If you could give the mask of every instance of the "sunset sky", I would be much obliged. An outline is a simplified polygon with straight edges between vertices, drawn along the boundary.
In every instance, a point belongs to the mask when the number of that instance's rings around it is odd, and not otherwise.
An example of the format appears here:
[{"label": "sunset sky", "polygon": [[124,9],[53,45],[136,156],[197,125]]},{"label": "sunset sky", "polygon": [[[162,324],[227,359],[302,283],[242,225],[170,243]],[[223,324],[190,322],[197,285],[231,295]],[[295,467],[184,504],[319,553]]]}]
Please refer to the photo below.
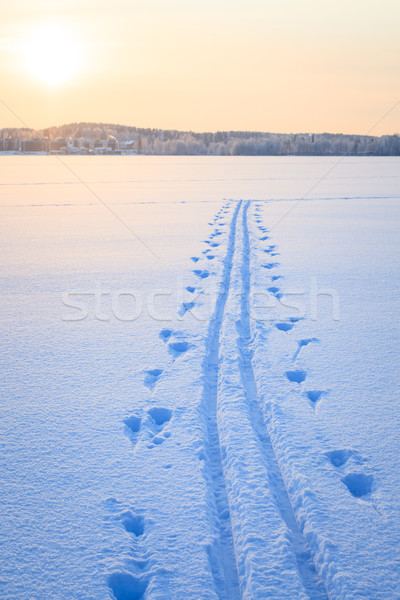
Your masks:
[{"label": "sunset sky", "polygon": [[[35,129],[75,121],[108,122],[139,126],[201,131],[230,130],[249,130],[283,132],[322,131],[366,134],[400,98],[400,2],[395,0],[282,0],[273,2],[265,0],[116,0],[15,0],[0,4],[0,127],[22,126],[22,122]],[[400,109],[399,105],[370,133],[400,133]]]}]

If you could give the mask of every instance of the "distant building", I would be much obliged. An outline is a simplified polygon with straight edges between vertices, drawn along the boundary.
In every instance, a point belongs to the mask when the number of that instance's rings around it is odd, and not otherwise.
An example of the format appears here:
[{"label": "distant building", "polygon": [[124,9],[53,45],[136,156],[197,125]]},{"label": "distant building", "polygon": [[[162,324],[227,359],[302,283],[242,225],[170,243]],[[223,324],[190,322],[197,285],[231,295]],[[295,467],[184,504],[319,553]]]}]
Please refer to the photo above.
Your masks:
[{"label": "distant building", "polygon": [[10,136],[6,137],[4,137],[0,138],[0,151],[18,151],[20,148],[20,142],[19,138]]},{"label": "distant building", "polygon": [[[0,152],[3,151],[29,153],[72,154],[81,154],[85,155],[92,154],[121,154],[121,147],[120,143],[116,137],[111,135],[105,138],[95,140],[82,137],[56,138],[38,136],[22,140],[7,134],[7,132],[3,132],[3,136],[0,139]],[[123,151],[133,153],[135,141],[123,143]]]},{"label": "distant building", "polygon": [[67,143],[65,139],[63,138],[60,138],[56,139],[50,139],[50,151],[53,152],[60,152],[64,149],[66,150]]},{"label": "distant building", "polygon": [[45,152],[49,151],[49,146],[50,144],[48,139],[38,138],[30,138],[32,139],[23,140],[21,144],[21,150],[24,152]]},{"label": "distant building", "polygon": [[117,139],[113,136],[109,135],[108,138],[107,143],[108,141],[108,148],[113,152],[118,151],[119,149],[119,143]]},{"label": "distant building", "polygon": [[119,143],[119,149],[121,153],[125,153],[136,154],[137,152],[137,146],[135,141],[133,140],[129,140],[131,141],[124,141]]}]

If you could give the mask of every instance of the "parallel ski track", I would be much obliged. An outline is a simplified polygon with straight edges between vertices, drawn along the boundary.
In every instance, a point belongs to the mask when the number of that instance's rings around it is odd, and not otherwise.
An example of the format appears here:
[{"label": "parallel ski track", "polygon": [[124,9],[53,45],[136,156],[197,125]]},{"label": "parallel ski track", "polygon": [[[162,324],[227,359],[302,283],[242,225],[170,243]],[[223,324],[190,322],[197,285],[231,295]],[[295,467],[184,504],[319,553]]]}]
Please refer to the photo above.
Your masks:
[{"label": "parallel ski track", "polygon": [[242,285],[240,322],[238,326],[238,347],[240,359],[241,380],[246,394],[252,425],[260,442],[260,448],[268,474],[270,488],[279,512],[290,533],[292,547],[297,563],[298,572],[306,592],[311,600],[328,600],[328,596],[321,581],[318,577],[308,548],[297,524],[292,507],[282,476],[259,402],[257,388],[252,362],[250,312],[251,268],[250,251],[251,253],[247,216],[250,200],[244,206],[242,215],[243,240],[241,274]]},{"label": "parallel ski track", "polygon": [[[211,556],[210,561],[218,600],[241,600],[242,595],[240,590],[235,549],[226,485],[222,463],[217,414],[218,402],[218,370],[221,332],[230,288],[238,225],[238,216],[243,203],[239,201],[235,210],[231,222],[226,256],[224,262],[222,288],[217,300],[214,314],[209,327],[206,354],[203,365],[204,384],[203,403],[207,433],[207,451],[213,500],[217,516],[218,540],[216,550],[218,557]],[[237,344],[239,356],[241,382],[245,392],[252,426],[260,443],[260,452],[267,470],[269,486],[279,513],[289,532],[292,548],[297,564],[297,569],[305,591],[311,600],[328,600],[328,596],[322,583],[318,577],[307,545],[298,526],[267,428],[259,400],[252,362],[250,312],[251,268],[251,253],[248,223],[248,212],[250,200],[243,206],[241,223],[243,240],[241,256],[236,260],[241,260],[241,290],[240,319],[237,328],[238,333]],[[214,563],[217,557],[219,564]]]},{"label": "parallel ski track", "polygon": [[207,433],[207,443],[208,457],[213,498],[217,515],[219,533],[218,550],[220,565],[214,564],[214,559],[210,556],[210,563],[213,574],[216,591],[219,600],[240,600],[241,598],[235,553],[226,487],[222,465],[220,443],[217,420],[218,368],[221,330],[230,284],[236,236],[238,214],[243,201],[239,201],[233,215],[230,227],[227,252],[225,259],[223,273],[222,288],[217,300],[214,315],[211,320],[208,333],[206,354],[203,366],[204,383],[203,404]]}]

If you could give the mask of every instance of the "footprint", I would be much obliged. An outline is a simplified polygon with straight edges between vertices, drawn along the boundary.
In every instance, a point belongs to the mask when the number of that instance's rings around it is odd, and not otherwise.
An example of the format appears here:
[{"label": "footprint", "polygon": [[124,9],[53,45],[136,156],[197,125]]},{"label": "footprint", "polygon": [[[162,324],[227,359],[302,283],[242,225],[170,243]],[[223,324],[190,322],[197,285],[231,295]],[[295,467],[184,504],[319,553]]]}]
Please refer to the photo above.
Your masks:
[{"label": "footprint", "polygon": [[295,370],[293,371],[288,371],[285,373],[287,378],[290,382],[295,382],[300,384],[305,381],[307,375],[305,371],[301,370]]},{"label": "footprint", "polygon": [[279,263],[269,263],[261,265],[263,268],[270,269],[274,268],[279,266]]},{"label": "footprint", "polygon": [[206,270],[203,270],[197,269],[192,272],[196,275],[196,276],[202,279],[204,279],[208,277],[210,273]]},{"label": "footprint", "polygon": [[196,291],[196,288],[192,286],[187,286],[186,289],[188,292],[193,293]]},{"label": "footprint", "polygon": [[190,348],[190,344],[188,342],[184,341],[178,341],[176,342],[172,342],[168,344],[169,351],[174,357],[178,357],[185,353]]},{"label": "footprint", "polygon": [[351,494],[356,498],[361,498],[369,495],[372,491],[374,479],[372,475],[368,475],[363,473],[350,473],[343,477],[342,481],[346,486]]},{"label": "footprint", "polygon": [[169,431],[163,432],[165,426],[171,419],[172,415],[172,411],[168,409],[160,407],[154,407],[148,411],[148,413],[152,420],[153,424],[153,432],[154,434],[148,447],[153,448],[157,445],[161,445],[165,440],[171,436],[171,434]]},{"label": "footprint", "polygon": [[280,288],[276,287],[277,286],[273,286],[271,287],[270,287],[266,290],[268,291],[275,294],[280,291]]},{"label": "footprint", "polygon": [[325,454],[329,459],[333,466],[338,468],[344,465],[348,461],[350,457],[354,456],[354,452],[349,449],[340,449],[342,450],[337,450],[326,452]]},{"label": "footprint", "polygon": [[157,382],[163,371],[162,369],[154,369],[146,371],[146,375],[144,380],[144,384],[151,390],[154,388]]},{"label": "footprint", "polygon": [[287,323],[284,322],[280,323],[276,323],[275,326],[278,330],[286,332],[291,330],[294,326],[294,324],[292,323]]},{"label": "footprint", "polygon": [[125,511],[121,516],[122,523],[127,532],[131,533],[138,537],[143,536],[145,528],[145,523],[144,519],[142,515],[136,515],[131,511]]},{"label": "footprint", "polygon": [[276,245],[271,245],[266,249],[264,249],[264,252],[269,253],[274,252],[275,248],[276,250]]},{"label": "footprint", "polygon": [[140,600],[144,597],[148,584],[148,582],[144,579],[135,577],[129,573],[125,572],[115,572],[108,576],[108,584],[114,596],[115,600]]},{"label": "footprint", "polygon": [[179,311],[179,316],[183,316],[189,311],[196,306],[196,303],[192,301],[190,302],[185,302],[183,303],[181,308]]},{"label": "footprint", "polygon": [[199,257],[192,256],[191,259],[192,261],[196,263],[200,260]]},{"label": "footprint", "polygon": [[311,391],[307,391],[306,394],[307,398],[311,401],[314,406],[318,403],[322,395],[326,393],[326,392],[319,390],[313,390]]},{"label": "footprint", "polygon": [[219,246],[221,244],[214,242],[209,245],[214,248],[215,248]]},{"label": "footprint", "polygon": [[275,276],[271,276],[271,280],[274,281],[278,280],[279,279],[284,279],[284,277],[280,275],[273,275]]},{"label": "footprint", "polygon": [[164,329],[160,331],[159,336],[164,342],[168,341],[173,333],[172,330],[168,329]]},{"label": "footprint", "polygon": [[150,409],[149,408],[148,413],[153,420],[156,424],[156,425],[160,426],[167,422],[171,419],[172,415],[172,411],[169,409],[164,408],[160,407],[154,407]]},{"label": "footprint", "polygon": [[294,354],[293,356],[293,360],[296,360],[301,350],[304,346],[306,346],[311,343],[319,343],[319,339],[317,338],[306,338],[299,341],[298,342],[298,348]]},{"label": "footprint", "polygon": [[[152,444],[155,445],[161,445],[165,440],[165,438],[161,436],[154,436],[152,440]],[[150,447],[155,447],[151,445],[150,445]]]},{"label": "footprint", "polygon": [[269,236],[267,235],[264,236],[259,238],[261,242],[262,241],[267,241],[265,240],[269,239]]},{"label": "footprint", "polygon": [[124,423],[129,430],[131,435],[132,433],[134,438],[136,441],[137,434],[139,433],[142,421],[141,418],[133,415],[124,419]]}]

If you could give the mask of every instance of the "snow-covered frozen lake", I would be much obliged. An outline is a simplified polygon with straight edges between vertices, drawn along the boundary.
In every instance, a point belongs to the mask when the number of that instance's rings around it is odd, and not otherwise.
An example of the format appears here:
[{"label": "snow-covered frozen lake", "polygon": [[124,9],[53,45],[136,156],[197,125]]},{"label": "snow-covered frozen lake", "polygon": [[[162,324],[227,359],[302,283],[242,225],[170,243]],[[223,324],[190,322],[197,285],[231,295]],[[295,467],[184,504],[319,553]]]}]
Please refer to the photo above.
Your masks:
[{"label": "snow-covered frozen lake", "polygon": [[400,162],[399,158],[235,157],[76,157],[6,156],[0,157],[2,310],[0,596],[5,600],[386,600],[400,600],[400,494],[399,332]]}]

